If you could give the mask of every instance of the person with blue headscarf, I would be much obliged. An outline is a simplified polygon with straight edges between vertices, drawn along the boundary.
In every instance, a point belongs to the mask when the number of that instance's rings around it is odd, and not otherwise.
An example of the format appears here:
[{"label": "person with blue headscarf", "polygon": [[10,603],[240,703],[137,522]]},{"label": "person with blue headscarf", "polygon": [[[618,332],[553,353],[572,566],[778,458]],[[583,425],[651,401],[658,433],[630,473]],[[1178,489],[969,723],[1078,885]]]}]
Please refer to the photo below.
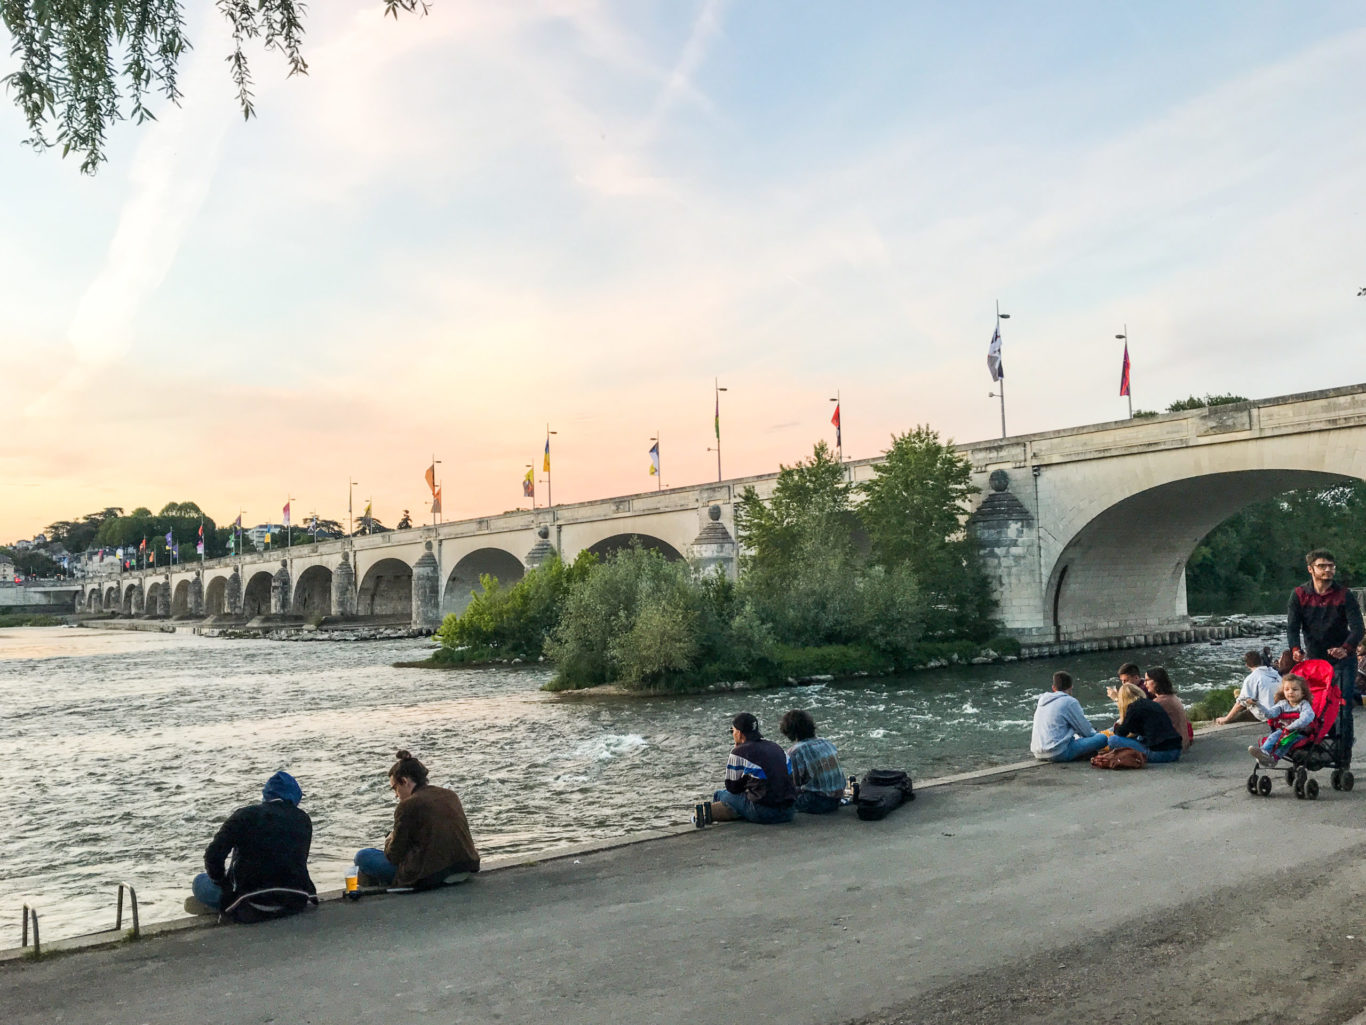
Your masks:
[{"label": "person with blue headscarf", "polygon": [[261,802],[237,809],[221,826],[204,853],[205,871],[194,878],[192,885],[193,896],[186,901],[186,910],[198,914],[220,912],[243,922],[291,914],[316,901],[316,889],[306,869],[312,834],[311,818],[298,806],[303,794],[297,781],[288,772],[278,771],[264,784]]}]

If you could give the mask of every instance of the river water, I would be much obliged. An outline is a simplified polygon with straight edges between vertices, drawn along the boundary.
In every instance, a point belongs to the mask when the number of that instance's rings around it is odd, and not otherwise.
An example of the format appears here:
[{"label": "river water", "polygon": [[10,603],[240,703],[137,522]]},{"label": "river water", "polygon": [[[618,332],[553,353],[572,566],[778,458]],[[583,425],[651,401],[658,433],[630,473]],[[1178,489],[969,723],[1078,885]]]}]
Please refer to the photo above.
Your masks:
[{"label": "river water", "polygon": [[1034,701],[1060,667],[1074,673],[1076,695],[1097,724],[1114,712],[1103,691],[1121,661],[1167,665],[1186,702],[1241,679],[1244,648],[1280,643],[1269,627],[1264,638],[939,670],[860,682],[676,698],[558,697],[538,690],[550,674],[543,668],[428,671],[392,668],[392,662],[424,657],[426,641],[290,643],[209,639],[191,635],[55,628],[0,630],[0,915],[0,947],[18,945],[21,904],[37,906],[45,940],[112,927],[116,886],[121,880],[135,885],[147,922],[177,917],[205,845],[228,812],[258,798],[263,780],[282,767],[299,778],[315,828],[310,870],[320,890],[336,887],[356,848],[380,843],[391,823],[393,805],[386,774],[396,748],[405,746],[426,763],[433,782],[459,791],[483,855],[539,851],[685,821],[693,803],[718,786],[730,742],[729,719],[738,710],[752,710],[774,740],[780,715],[791,706],[811,709],[821,734],[836,742],[846,771],[861,774],[871,767],[907,768],[918,779],[1026,759]]}]

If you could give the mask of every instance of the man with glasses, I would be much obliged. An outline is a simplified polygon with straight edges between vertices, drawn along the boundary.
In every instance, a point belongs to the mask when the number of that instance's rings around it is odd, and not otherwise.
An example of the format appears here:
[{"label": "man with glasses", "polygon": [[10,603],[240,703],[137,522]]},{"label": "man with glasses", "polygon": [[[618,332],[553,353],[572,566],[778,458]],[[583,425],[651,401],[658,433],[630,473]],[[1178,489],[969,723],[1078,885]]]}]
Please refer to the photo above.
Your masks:
[{"label": "man with glasses", "polygon": [[1354,739],[1353,716],[1356,694],[1355,684],[1357,665],[1356,650],[1364,634],[1362,613],[1354,593],[1335,582],[1336,565],[1334,556],[1326,550],[1315,549],[1305,556],[1311,581],[1294,589],[1288,605],[1287,622],[1289,645],[1296,663],[1305,659],[1326,659],[1334,666],[1334,678],[1346,703],[1340,719],[1345,759],[1349,762]]}]

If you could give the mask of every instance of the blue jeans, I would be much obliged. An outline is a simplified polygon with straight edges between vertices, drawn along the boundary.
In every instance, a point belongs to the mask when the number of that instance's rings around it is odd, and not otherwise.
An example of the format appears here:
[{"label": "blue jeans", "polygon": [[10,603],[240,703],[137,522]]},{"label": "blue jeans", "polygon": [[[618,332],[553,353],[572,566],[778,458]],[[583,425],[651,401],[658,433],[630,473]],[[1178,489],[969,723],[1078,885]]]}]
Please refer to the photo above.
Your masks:
[{"label": "blue jeans", "polygon": [[1116,736],[1108,737],[1108,744],[1111,748],[1124,747],[1139,751],[1145,755],[1149,763],[1157,764],[1174,762],[1180,759],[1181,753],[1180,747],[1169,750],[1157,751],[1151,750],[1139,740]]},{"label": "blue jeans", "polygon": [[795,818],[795,808],[791,806],[784,808],[776,808],[753,803],[744,795],[731,793],[723,788],[715,792],[713,801],[726,804],[748,821],[760,824],[774,824],[790,822]]},{"label": "blue jeans", "polygon": [[354,861],[361,873],[372,878],[377,885],[388,886],[392,885],[396,877],[397,869],[388,859],[382,850],[370,848],[357,851]]},{"label": "blue jeans", "polygon": [[1345,658],[1334,662],[1334,679],[1339,687],[1345,703],[1339,714],[1339,735],[1342,739],[1346,760],[1350,762],[1351,751],[1354,741],[1353,711],[1355,706],[1356,690],[1357,661],[1355,655],[1350,655]]},{"label": "blue jeans", "polygon": [[827,814],[836,811],[840,806],[840,798],[830,796],[824,793],[811,791],[799,791],[796,799],[795,808],[798,812],[814,814]]},{"label": "blue jeans", "polygon": [[192,892],[194,897],[207,906],[216,910],[221,910],[222,894],[222,889],[210,879],[206,873],[199,873],[192,879]]},{"label": "blue jeans", "polygon": [[1058,763],[1072,761],[1090,757],[1106,747],[1108,738],[1104,735],[1098,733],[1086,738],[1074,737],[1055,753],[1047,757],[1047,761]]}]

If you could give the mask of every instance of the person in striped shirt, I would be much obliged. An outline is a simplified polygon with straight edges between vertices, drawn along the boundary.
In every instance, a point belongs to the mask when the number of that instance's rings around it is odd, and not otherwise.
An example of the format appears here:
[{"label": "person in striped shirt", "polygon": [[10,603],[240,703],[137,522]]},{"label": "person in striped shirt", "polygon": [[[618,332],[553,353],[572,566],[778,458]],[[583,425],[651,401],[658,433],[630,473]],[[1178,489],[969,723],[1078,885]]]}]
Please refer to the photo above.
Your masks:
[{"label": "person in striped shirt", "polygon": [[752,713],[742,712],[735,716],[731,725],[731,735],[734,745],[727,762],[724,788],[715,792],[712,804],[712,814],[718,821],[736,817],[762,824],[790,822],[794,816],[795,790],[792,783],[786,754],[779,745],[762,737],[757,719]]}]

